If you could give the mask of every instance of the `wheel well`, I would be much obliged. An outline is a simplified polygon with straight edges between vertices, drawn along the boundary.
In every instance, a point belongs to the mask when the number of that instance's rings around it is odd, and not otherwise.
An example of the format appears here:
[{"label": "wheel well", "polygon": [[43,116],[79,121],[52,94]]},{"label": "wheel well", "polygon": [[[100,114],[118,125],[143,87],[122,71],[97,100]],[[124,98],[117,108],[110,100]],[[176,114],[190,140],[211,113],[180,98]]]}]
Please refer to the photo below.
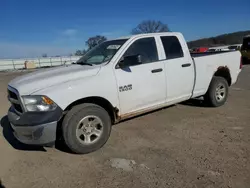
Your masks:
[{"label": "wheel well", "polygon": [[231,78],[230,71],[228,67],[219,67],[215,73],[214,72],[214,76],[222,77],[226,79],[228,83],[229,87],[231,84]]},{"label": "wheel well", "polygon": [[118,111],[118,109],[117,108],[112,106],[112,105],[109,101],[104,98],[100,97],[89,97],[81,99],[80,99],[76,101],[75,101],[68,106],[66,107],[65,111],[67,111],[71,109],[73,107],[79,104],[86,103],[91,103],[101,106],[103,108],[109,113],[112,123],[113,124],[115,123],[117,119],[117,115],[116,115]]}]

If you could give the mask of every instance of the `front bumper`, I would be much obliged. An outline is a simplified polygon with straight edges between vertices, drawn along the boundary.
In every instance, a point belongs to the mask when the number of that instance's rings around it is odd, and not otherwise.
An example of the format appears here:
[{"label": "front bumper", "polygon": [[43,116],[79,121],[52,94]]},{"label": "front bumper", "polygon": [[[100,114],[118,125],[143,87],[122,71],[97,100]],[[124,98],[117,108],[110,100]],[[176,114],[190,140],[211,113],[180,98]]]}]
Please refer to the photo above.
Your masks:
[{"label": "front bumper", "polygon": [[14,136],[21,142],[26,144],[37,145],[45,145],[53,143],[56,139],[56,133],[58,121],[61,119],[63,112],[59,107],[54,111],[48,112],[26,112],[20,115],[16,113],[13,107],[10,107],[9,111],[8,112],[8,118],[12,128],[14,132]]}]

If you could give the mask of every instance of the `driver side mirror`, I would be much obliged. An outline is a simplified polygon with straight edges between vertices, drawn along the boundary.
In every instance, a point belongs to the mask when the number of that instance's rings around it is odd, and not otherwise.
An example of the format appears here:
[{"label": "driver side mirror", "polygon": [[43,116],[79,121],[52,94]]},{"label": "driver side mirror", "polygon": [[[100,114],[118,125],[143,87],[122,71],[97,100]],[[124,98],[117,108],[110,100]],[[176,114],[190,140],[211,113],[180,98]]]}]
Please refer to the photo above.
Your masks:
[{"label": "driver side mirror", "polygon": [[121,68],[130,67],[128,66],[133,66],[137,65],[142,64],[142,59],[141,55],[133,55],[131,56],[126,56],[121,59],[119,63],[119,67]]}]

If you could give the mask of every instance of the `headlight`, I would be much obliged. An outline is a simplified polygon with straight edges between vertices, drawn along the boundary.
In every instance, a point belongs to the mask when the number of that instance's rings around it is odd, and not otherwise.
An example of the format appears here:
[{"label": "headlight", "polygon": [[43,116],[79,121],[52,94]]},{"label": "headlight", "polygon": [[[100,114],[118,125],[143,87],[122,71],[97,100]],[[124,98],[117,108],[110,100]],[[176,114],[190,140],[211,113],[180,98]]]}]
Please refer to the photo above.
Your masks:
[{"label": "headlight", "polygon": [[55,110],[55,109],[57,106],[51,99],[46,96],[40,96],[36,95],[32,96],[22,96],[24,104],[28,112],[29,111],[50,111]]}]

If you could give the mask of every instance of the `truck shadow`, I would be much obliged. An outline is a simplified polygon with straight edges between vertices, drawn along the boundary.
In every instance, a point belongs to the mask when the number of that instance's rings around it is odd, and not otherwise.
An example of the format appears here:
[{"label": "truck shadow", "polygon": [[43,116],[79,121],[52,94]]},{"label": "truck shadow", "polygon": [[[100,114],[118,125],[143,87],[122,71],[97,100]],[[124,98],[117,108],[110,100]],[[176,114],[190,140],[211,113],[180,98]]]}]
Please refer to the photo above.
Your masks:
[{"label": "truck shadow", "polygon": [[56,140],[55,145],[55,149],[57,149],[59,151],[64,152],[70,154],[76,154],[72,152],[67,146],[64,142],[63,140]]},{"label": "truck shadow", "polygon": [[0,181],[0,188],[5,188],[4,184],[3,186],[1,179]]},{"label": "truck shadow", "polygon": [[5,188],[4,184],[3,186],[1,179],[0,181],[0,188]]},{"label": "truck shadow", "polygon": [[199,99],[189,99],[189,100],[182,102],[179,104],[183,105],[195,107],[200,107],[201,108],[203,107],[206,108],[204,107],[208,108],[209,106],[203,101],[205,100]]},{"label": "truck shadow", "polygon": [[[20,142],[14,137],[12,128],[11,127],[7,116],[5,116],[1,119],[0,123],[3,129],[3,135],[4,137],[12,147],[18,150],[31,151],[41,151],[46,152],[46,151],[43,147],[39,146],[27,145]],[[1,188],[1,185],[0,187]]]},{"label": "truck shadow", "polygon": [[[31,145],[24,144],[18,141],[14,136],[13,131],[11,127],[7,116],[4,116],[0,121],[0,123],[3,129],[3,135],[4,137],[13,148],[18,150],[29,151],[41,151],[46,152],[46,150],[43,146],[39,146]],[[73,154],[70,150],[62,140],[57,140],[55,144],[55,145],[51,146],[58,150],[64,152],[68,153]],[[49,145],[48,147],[50,147]],[[0,187],[1,188],[1,185]]]},{"label": "truck shadow", "polygon": [[[20,142],[14,137],[12,128],[11,127],[7,116],[4,116],[0,121],[0,123],[3,129],[3,135],[4,137],[12,147],[18,150],[31,151],[41,151],[46,152],[46,150],[44,147],[40,146],[30,145],[24,144]],[[200,99],[191,99],[189,100],[181,103],[179,104],[183,105],[198,107],[207,107],[207,105]],[[57,140],[55,144],[55,149],[59,150],[59,151],[68,153],[73,154],[63,141],[63,140],[59,139],[61,140]],[[158,109],[131,117],[125,120],[123,120],[119,123],[131,120],[135,118],[147,115],[151,113],[154,113],[174,106],[176,105],[172,105],[170,106],[169,106]]]}]

